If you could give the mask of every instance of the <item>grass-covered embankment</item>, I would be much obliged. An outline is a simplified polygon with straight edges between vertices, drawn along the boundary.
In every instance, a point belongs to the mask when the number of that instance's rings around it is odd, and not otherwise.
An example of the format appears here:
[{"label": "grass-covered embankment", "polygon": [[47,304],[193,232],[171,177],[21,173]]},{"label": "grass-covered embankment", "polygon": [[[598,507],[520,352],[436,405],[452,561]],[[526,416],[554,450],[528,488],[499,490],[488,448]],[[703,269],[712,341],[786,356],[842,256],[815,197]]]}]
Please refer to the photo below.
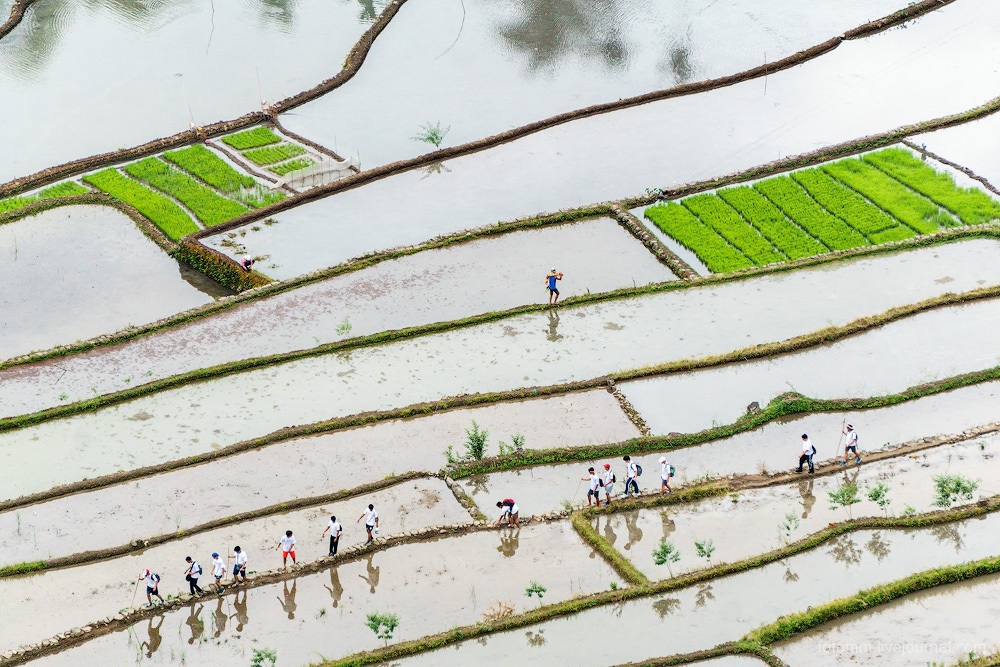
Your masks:
[{"label": "grass-covered embankment", "polygon": [[46,188],[33,195],[27,196],[17,196],[4,199],[0,199],[0,215],[23,208],[31,204],[45,200],[81,195],[90,191],[76,182],[69,181]]}]

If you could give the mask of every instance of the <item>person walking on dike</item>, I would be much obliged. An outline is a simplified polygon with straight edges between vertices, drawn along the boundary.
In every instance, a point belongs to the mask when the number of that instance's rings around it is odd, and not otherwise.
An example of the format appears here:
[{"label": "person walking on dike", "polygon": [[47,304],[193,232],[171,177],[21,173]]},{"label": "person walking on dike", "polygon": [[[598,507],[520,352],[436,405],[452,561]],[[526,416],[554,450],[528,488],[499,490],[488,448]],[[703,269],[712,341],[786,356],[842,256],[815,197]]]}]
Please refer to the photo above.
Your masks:
[{"label": "person walking on dike", "polygon": [[603,482],[605,493],[605,506],[610,505],[614,485],[616,481],[616,477],[612,471],[610,463],[604,463],[604,477]]},{"label": "person walking on dike", "polygon": [[634,492],[634,496],[638,497],[640,493],[637,481],[640,469],[637,463],[632,462],[629,455],[624,455],[623,460],[626,464],[626,478],[625,489],[622,497],[625,498],[629,495],[630,490]]},{"label": "person walking on dike", "polygon": [[667,461],[666,457],[661,457],[659,461],[661,466],[661,488],[660,495],[664,495],[664,493],[672,493],[673,491],[670,485],[670,479],[673,475],[673,468]]},{"label": "person walking on dike", "polygon": [[509,497],[495,504],[501,511],[501,515],[493,525],[498,525],[506,518],[509,527],[515,527],[520,528],[519,517],[519,508],[515,501]]},{"label": "person walking on dike", "polygon": [[212,552],[212,575],[215,580],[216,592],[221,593],[224,588],[222,584],[222,580],[225,575],[226,566],[221,557],[217,552]]},{"label": "person walking on dike", "polygon": [[336,516],[331,516],[328,525],[321,534],[321,539],[329,530],[330,534],[329,556],[336,556],[338,550],[339,540],[342,533],[342,525],[337,521]]},{"label": "person walking on dike", "polygon": [[808,462],[809,471],[810,475],[814,473],[814,468],[813,457],[816,452],[816,450],[807,434],[802,434],[801,438],[802,442],[802,448],[796,472],[803,473],[803,465]]},{"label": "person walking on dike", "polygon": [[234,585],[238,585],[246,582],[247,561],[247,557],[246,553],[242,551],[240,546],[234,546],[234,553],[232,557],[235,559],[235,563],[233,567],[233,573]]},{"label": "person walking on dike", "polygon": [[843,434],[846,438],[844,456],[844,461],[839,464],[844,467],[848,461],[849,452],[854,454],[856,464],[860,464],[862,460],[858,452],[858,435],[851,424],[847,424]]},{"label": "person walking on dike", "polygon": [[359,517],[356,523],[360,522],[362,518],[364,518],[368,538],[365,544],[366,546],[374,542],[373,531],[377,531],[379,524],[379,518],[378,514],[374,508],[373,504],[369,504],[367,508]]},{"label": "person walking on dike", "polygon": [[293,535],[293,531],[287,530],[284,536],[280,540],[275,550],[282,550],[283,569],[287,569],[287,560],[290,555],[293,562],[293,568],[296,564],[296,556],[295,549],[296,539]]},{"label": "person walking on dike", "polygon": [[549,305],[554,305],[557,303],[560,293],[556,285],[557,281],[563,279],[563,273],[559,272],[553,267],[550,272],[546,276],[547,285],[549,292]]},{"label": "person walking on dike", "polygon": [[184,573],[185,578],[189,585],[190,594],[200,596],[205,592],[198,586],[198,580],[202,573],[202,567],[198,562],[193,560],[191,556],[187,556],[185,560],[188,566]]},{"label": "person walking on dike", "polygon": [[158,585],[160,581],[160,575],[153,573],[148,569],[144,569],[137,581],[145,580],[146,586],[146,594],[148,602],[146,606],[148,608],[153,606],[152,597],[154,594],[162,605],[165,601],[158,591]]},{"label": "person walking on dike", "polygon": [[590,484],[587,494],[588,502],[588,506],[592,506],[592,497],[599,507],[600,505],[600,501],[599,497],[600,493],[600,488],[603,484],[603,482],[599,476],[595,473],[595,468],[591,467],[588,470],[589,475],[587,477],[581,478],[581,481],[585,481],[589,480]]}]

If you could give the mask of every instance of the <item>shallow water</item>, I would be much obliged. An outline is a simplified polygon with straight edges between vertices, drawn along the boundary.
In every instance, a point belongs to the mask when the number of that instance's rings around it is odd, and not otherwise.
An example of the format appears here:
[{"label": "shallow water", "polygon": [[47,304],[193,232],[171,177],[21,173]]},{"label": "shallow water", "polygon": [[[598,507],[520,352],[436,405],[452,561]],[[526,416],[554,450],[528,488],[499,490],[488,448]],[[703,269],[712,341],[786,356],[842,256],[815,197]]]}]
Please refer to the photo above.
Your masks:
[{"label": "shallow water", "polygon": [[[718,353],[768,341],[777,341],[937,295],[985,284],[1000,271],[1000,246],[989,241],[948,245],[757,278],[743,282],[683,290],[563,310],[556,332],[547,314],[532,314],[446,333],[342,353],[309,358],[169,390],[90,413],[0,434],[2,492],[11,498],[62,483],[186,456],[275,431],[281,427],[474,392],[487,392],[588,379],[619,370]],[[918,373],[953,375],[962,364],[980,360],[973,368],[992,365],[995,352],[984,353],[972,337],[963,339],[962,359],[927,357]],[[944,330],[975,331],[994,314],[1000,318],[1000,301],[967,305],[968,316],[978,316],[976,327]],[[63,463],[57,467],[40,463],[38,454]],[[825,299],[814,298],[821,289]]]},{"label": "shallow water", "polygon": [[[290,582],[266,586],[224,597],[221,607],[231,620],[212,625],[219,601],[207,598],[204,603],[166,614],[159,629],[156,621],[142,621],[127,631],[104,636],[38,662],[48,665],[109,664],[176,664],[182,660],[187,665],[248,664],[252,648],[269,647],[277,649],[279,664],[300,665],[377,647],[382,643],[364,626],[366,613],[390,611],[399,615],[399,624],[392,641],[403,641],[482,620],[482,614],[498,600],[510,602],[519,613],[537,605],[536,598],[527,598],[522,591],[534,580],[546,586],[545,603],[556,602],[580,594],[592,593],[622,582],[601,558],[586,558],[584,544],[567,523],[526,527],[518,534],[487,532],[399,547]],[[148,648],[137,645],[149,639],[149,626],[163,642],[149,657]],[[188,617],[202,615],[206,627],[201,635],[188,624]]]},{"label": "shallow water", "polygon": [[[399,666],[434,665],[553,665],[580,648],[581,637],[608,637],[608,627],[614,627],[613,641],[588,642],[588,660],[595,664],[614,664],[706,649],[727,641],[737,640],[749,631],[785,615],[836,599],[874,585],[890,582],[930,568],[961,563],[993,555],[1000,526],[1000,516],[952,524],[965,547],[958,553],[951,542],[942,540],[932,529],[905,531],[860,531],[827,543],[817,549],[774,564],[652,598],[603,607],[480,640],[470,641],[398,661]],[[876,532],[879,536],[877,549],[859,546],[870,544]]]},{"label": "shallow water", "polygon": [[[0,110],[0,145],[11,147],[0,164],[0,182],[72,160],[142,143],[188,129],[189,121],[202,125],[258,110],[261,95],[271,101],[300,92],[338,73],[350,48],[371,22],[358,16],[372,0],[300,3],[289,0],[224,0],[139,3],[108,0],[41,0],[30,8],[19,26],[0,42],[0,83],[5,103]],[[23,141],[30,135],[44,136],[45,141]]]},{"label": "shallow water", "polygon": [[997,135],[1000,130],[1000,115],[994,114],[983,119],[963,125],[913,137],[912,141],[918,145],[925,144],[927,149],[944,158],[968,168],[980,176],[985,178],[995,187],[1000,188],[1000,140]]},{"label": "shallow water", "polygon": [[[797,3],[786,0],[763,3],[734,0],[660,4],[623,0],[599,3],[477,0],[463,2],[415,3],[405,5],[382,35],[358,76],[339,90],[283,116],[281,121],[294,131],[350,154],[360,153],[366,168],[425,153],[431,146],[412,140],[426,122],[450,129],[443,145],[457,145],[576,108],[747,70],[827,40],[856,25],[890,13],[905,5],[899,0]],[[384,104],[386,91],[392,91],[394,104]]]},{"label": "shallow water", "polygon": [[[790,70],[707,93],[655,103],[567,123],[482,152],[446,161],[441,168],[403,173],[279,214],[282,224],[263,229],[247,243],[252,254],[267,254],[296,274],[328,266],[368,251],[419,242],[443,233],[587,203],[643,194],[646,188],[670,186],[733,172],[786,156],[974,107],[990,98],[977,84],[991,77],[1000,52],[1000,21],[991,20],[1000,10],[989,0],[964,0],[944,7],[902,29],[843,44],[834,52]],[[386,224],[372,224],[374,211]]]},{"label": "shallow water", "polygon": [[[613,220],[600,219],[543,229],[526,231],[416,254],[238,306],[198,320],[117,345],[102,347],[82,354],[0,371],[0,414],[16,415],[123,389],[192,370],[231,361],[308,348],[323,343],[395,329],[457,319],[534,302],[543,304],[548,297],[544,277],[553,264],[566,275],[560,283],[561,298],[674,279],[673,275]],[[552,328],[558,326],[559,314],[552,312]]]},{"label": "shallow water", "polygon": [[[137,326],[210,301],[211,297],[182,278],[177,261],[168,256],[143,234],[127,216],[111,208],[74,206],[58,208],[0,226],[0,353],[0,359],[93,337],[133,325]],[[61,393],[65,390],[55,386],[58,374],[49,381],[49,386]]]},{"label": "shallow water", "polygon": [[885,665],[954,664],[974,653],[979,656],[996,654],[1000,649],[996,634],[996,619],[1000,611],[1000,575],[990,575],[970,581],[942,586],[912,594],[866,613],[852,615],[799,635],[792,640],[775,644],[773,651],[787,664],[836,665]]},{"label": "shallow water", "polygon": [[[394,421],[307,438],[296,439],[199,465],[177,469],[136,481],[60,498],[0,514],[0,544],[4,545],[0,564],[66,555],[152,537],[297,498],[313,497],[350,489],[410,471],[436,472],[447,464],[445,449],[451,444],[459,453],[473,420],[488,433],[487,454],[497,454],[499,441],[511,442],[511,434],[522,434],[528,448],[569,447],[635,437],[638,433],[609,392],[598,390],[549,398],[448,411],[424,417]],[[525,507],[524,515],[541,512]]]}]

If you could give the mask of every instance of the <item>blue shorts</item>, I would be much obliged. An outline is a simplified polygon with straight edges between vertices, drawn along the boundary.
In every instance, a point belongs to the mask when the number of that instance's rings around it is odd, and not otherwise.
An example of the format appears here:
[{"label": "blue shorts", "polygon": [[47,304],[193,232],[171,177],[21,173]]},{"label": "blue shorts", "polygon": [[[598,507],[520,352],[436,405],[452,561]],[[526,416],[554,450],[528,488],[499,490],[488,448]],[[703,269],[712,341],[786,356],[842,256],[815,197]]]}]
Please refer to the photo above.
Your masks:
[{"label": "blue shorts", "polygon": [[147,586],[146,589],[146,593],[147,595],[151,595],[157,592],[157,587],[151,587]]},{"label": "blue shorts", "polygon": [[239,574],[241,567],[240,565],[234,565],[233,570],[233,576],[234,578]]},{"label": "blue shorts", "polygon": [[598,489],[589,489],[588,492],[588,496],[598,497],[600,492],[600,488],[596,488]]}]

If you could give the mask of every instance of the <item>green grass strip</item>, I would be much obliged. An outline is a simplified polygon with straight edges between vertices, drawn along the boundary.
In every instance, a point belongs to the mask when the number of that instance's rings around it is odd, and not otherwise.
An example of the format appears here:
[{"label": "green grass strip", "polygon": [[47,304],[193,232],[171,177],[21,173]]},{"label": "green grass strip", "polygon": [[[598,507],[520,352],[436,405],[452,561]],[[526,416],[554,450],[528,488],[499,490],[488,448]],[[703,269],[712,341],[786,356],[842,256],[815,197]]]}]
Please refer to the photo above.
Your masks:
[{"label": "green grass strip", "polygon": [[913,191],[870,164],[860,159],[848,159],[831,163],[821,168],[828,174],[866,197],[876,205],[920,234],[936,233],[941,228],[954,227],[960,223],[929,200]]},{"label": "green grass strip", "polygon": [[253,178],[236,170],[222,158],[202,144],[196,144],[189,147],[164,153],[162,157],[166,160],[191,173],[221,192],[254,208],[258,208],[281,201],[287,195],[279,190],[266,188]]},{"label": "green grass strip", "polygon": [[306,150],[297,144],[285,143],[275,145],[262,147],[242,152],[244,156],[256,164],[260,166],[271,164],[304,154]]},{"label": "green grass strip", "polygon": [[14,576],[44,570],[47,568],[47,563],[43,560],[26,562],[0,567],[0,578]]},{"label": "green grass strip", "polygon": [[84,194],[90,191],[87,188],[73,181],[66,181],[41,190],[34,195],[25,197],[17,196],[4,199],[0,199],[0,214],[19,209],[32,203],[48,199],[72,196]]},{"label": "green grass strip", "polygon": [[789,219],[769,200],[757,191],[748,186],[740,186],[717,191],[717,195],[760,231],[760,233],[791,260],[801,259],[828,252],[828,248],[811,236]]},{"label": "green grass strip", "polygon": [[222,137],[221,141],[231,147],[240,151],[277,143],[281,141],[280,137],[267,127],[261,126],[230,135]]},{"label": "green grass strip", "polygon": [[167,197],[142,185],[111,168],[83,176],[84,181],[133,207],[157,226],[171,239],[175,241],[188,234],[198,231],[198,227],[180,206]]},{"label": "green grass strip", "polygon": [[267,169],[279,176],[283,176],[291,172],[310,166],[314,163],[310,158],[297,158],[284,163],[273,165]]},{"label": "green grass strip", "polygon": [[792,220],[831,250],[845,250],[870,245],[864,236],[838,218],[832,215],[808,195],[797,182],[786,176],[780,176],[756,183],[753,187],[787,215]]},{"label": "green grass strip", "polygon": [[791,173],[791,178],[797,182],[823,207],[869,238],[874,234],[900,226],[899,222],[867,201],[857,193],[851,190],[835,180],[818,167]]},{"label": "green grass strip", "polygon": [[216,225],[235,218],[248,210],[243,204],[224,197],[175,167],[154,156],[125,166],[125,171],[136,179],[141,180],[177,199],[190,209],[200,221],[209,226]]},{"label": "green grass strip", "polygon": [[697,255],[710,271],[717,273],[726,273],[752,267],[754,263],[735,248],[727,243],[718,233],[704,224],[685,207],[673,202],[668,202],[646,208],[644,215],[666,233]]},{"label": "green grass strip", "polygon": [[605,539],[597,533],[591,525],[589,520],[582,512],[572,515],[571,522],[574,528],[584,541],[601,554],[625,581],[632,585],[648,585],[650,581],[630,560],[626,558]]},{"label": "green grass strip", "polygon": [[723,200],[712,194],[701,194],[683,199],[680,203],[697,216],[703,223],[712,228],[739,250],[751,261],[758,266],[784,261],[785,257],[764,237]]},{"label": "green grass strip", "polygon": [[904,148],[891,148],[862,156],[862,159],[878,168],[956,215],[966,224],[977,225],[1000,219],[1000,204],[977,188],[959,188],[949,173],[938,172]]}]

